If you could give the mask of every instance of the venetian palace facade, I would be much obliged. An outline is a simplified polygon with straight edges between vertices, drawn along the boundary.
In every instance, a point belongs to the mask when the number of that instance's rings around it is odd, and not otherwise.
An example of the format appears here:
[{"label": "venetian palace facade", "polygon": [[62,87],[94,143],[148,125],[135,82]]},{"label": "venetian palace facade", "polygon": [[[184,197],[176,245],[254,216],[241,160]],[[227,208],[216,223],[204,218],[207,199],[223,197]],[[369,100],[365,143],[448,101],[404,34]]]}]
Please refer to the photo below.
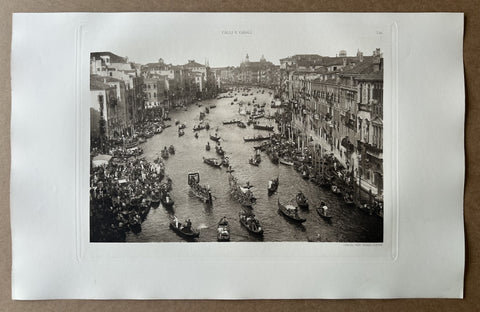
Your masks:
[{"label": "venetian palace facade", "polygon": [[283,101],[287,103],[287,111],[291,114],[286,134],[297,142],[300,147],[311,150],[316,155],[333,154],[340,164],[352,173],[361,189],[372,196],[383,198],[383,58],[379,48],[370,55],[365,57],[359,50],[355,56],[348,56],[344,50],[335,57],[325,57],[313,54],[292,56],[280,60],[281,83],[279,93]]}]

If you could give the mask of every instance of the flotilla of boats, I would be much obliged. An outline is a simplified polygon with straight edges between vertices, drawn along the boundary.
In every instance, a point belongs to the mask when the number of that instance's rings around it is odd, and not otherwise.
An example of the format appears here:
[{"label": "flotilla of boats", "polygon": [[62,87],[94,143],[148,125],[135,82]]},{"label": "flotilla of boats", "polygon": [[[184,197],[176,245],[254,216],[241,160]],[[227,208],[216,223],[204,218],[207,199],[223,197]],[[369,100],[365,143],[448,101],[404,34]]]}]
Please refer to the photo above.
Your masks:
[{"label": "flotilla of boats", "polygon": [[[230,158],[225,156],[225,152],[219,142],[221,138],[216,131],[214,135],[209,135],[210,139],[216,142],[215,151],[221,158],[203,157],[203,162],[215,168],[227,167],[228,179],[231,196],[237,200],[244,208],[239,213],[239,221],[251,234],[263,235],[263,228],[260,222],[253,212],[253,208],[257,200],[252,191],[253,186],[248,182],[244,184],[239,182],[237,178],[232,175],[234,171],[230,165]],[[307,220],[299,214],[299,209],[306,209],[310,206],[306,195],[299,191],[292,201],[296,204],[281,204],[279,197],[277,201],[278,211],[289,221],[300,224]],[[149,209],[161,205],[167,209],[171,209],[174,205],[174,201],[169,192],[172,187],[172,180],[168,178],[167,182],[161,184],[158,190],[155,190],[144,204]],[[212,204],[214,198],[209,186],[201,186],[199,172],[188,174],[188,183],[192,194],[206,204]],[[265,116],[263,109],[267,104],[254,103],[257,98],[253,98],[253,112],[239,107],[240,115],[249,114],[248,125],[252,124],[254,130],[275,131],[273,126],[259,124],[255,119],[264,118],[276,118],[271,116]],[[199,230],[194,229],[189,218],[182,223],[173,213],[170,217],[169,226],[176,234],[188,240],[198,238],[200,234]],[[293,159],[268,150],[267,154],[272,163],[298,167],[298,159],[292,155]],[[217,224],[217,241],[229,241],[231,236],[229,220],[224,216]],[[355,204],[353,196],[347,192],[342,192],[341,188],[331,182],[332,179],[325,179],[325,184],[334,194],[343,195],[343,200],[348,204]],[[249,160],[250,165],[257,166],[261,163],[260,151],[264,151],[269,147],[269,142],[265,142],[260,145],[254,147],[255,153]],[[316,214],[329,223],[332,218],[331,212],[323,200],[320,205],[315,207]],[[210,125],[204,122],[205,113],[200,112],[200,124],[192,126],[196,138],[198,138],[198,131],[205,129],[209,130]],[[267,191],[269,197],[278,191],[279,181],[278,177],[268,180]],[[252,137],[243,137],[244,142],[250,142],[271,140],[272,136],[263,136],[259,134]],[[161,157],[165,159],[176,152],[174,146],[170,145],[161,151]],[[233,120],[222,121],[223,125],[235,124],[242,129],[247,127],[242,120],[232,119]],[[183,136],[186,124],[176,120],[174,125],[178,125],[178,137]],[[313,178],[308,170],[304,168],[299,171],[303,179],[309,180]],[[134,219],[130,224],[134,233],[141,231],[141,221],[135,223]],[[370,213],[372,211],[366,203],[360,208]],[[145,142],[149,132],[137,140],[141,143]],[[209,114],[209,109],[213,109],[217,105],[211,105],[205,108],[205,112]],[[208,152],[211,148],[209,141],[205,147]],[[235,97],[231,103],[232,105],[239,100]]]}]

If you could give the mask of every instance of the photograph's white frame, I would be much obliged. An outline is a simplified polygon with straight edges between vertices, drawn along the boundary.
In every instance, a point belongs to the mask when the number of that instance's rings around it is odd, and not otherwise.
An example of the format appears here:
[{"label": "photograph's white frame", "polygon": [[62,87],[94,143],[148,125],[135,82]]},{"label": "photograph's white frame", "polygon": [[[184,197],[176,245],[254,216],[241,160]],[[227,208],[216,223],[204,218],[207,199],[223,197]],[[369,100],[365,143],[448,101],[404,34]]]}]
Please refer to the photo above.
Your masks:
[{"label": "photograph's white frame", "polygon": [[[89,41],[98,40],[98,34],[88,30],[88,25],[79,26],[76,35],[77,48],[78,98],[77,145],[78,149],[77,176],[78,189],[77,214],[80,231],[77,232],[78,258],[118,257],[123,259],[128,258],[157,257],[161,260],[166,258],[201,257],[208,255],[228,261],[236,261],[245,257],[244,249],[250,250],[247,259],[311,257],[316,258],[371,257],[381,257],[385,261],[394,261],[397,254],[397,237],[396,216],[397,212],[396,171],[396,150],[397,136],[395,114],[397,109],[396,86],[396,45],[397,31],[395,23],[383,24],[373,23],[366,28],[364,36],[375,37],[382,33],[384,68],[384,103],[388,103],[384,109],[384,187],[385,199],[383,235],[384,239],[383,243],[356,243],[334,242],[325,243],[297,242],[263,242],[259,244],[252,242],[233,242],[233,244],[202,243],[197,246],[190,244],[159,242],[155,244],[131,243],[127,244],[119,243],[89,243],[89,176],[90,168],[89,137],[85,135],[85,129],[90,129],[89,106],[89,56],[94,48],[104,51],[110,51],[108,46],[98,47],[98,42],[89,45]],[[250,26],[255,20],[268,19],[268,15],[255,13],[251,14],[223,13],[234,26],[239,21]],[[193,13],[182,14],[181,20],[189,19],[192,24],[201,24],[203,20],[212,19],[213,15]],[[171,29],[175,29],[175,23],[170,19],[166,23],[161,22],[163,16],[171,16],[172,13],[154,14],[160,18],[151,27],[162,29],[167,26]],[[315,16],[311,14],[301,16],[289,14],[286,24],[291,24],[297,16],[304,19],[308,17],[313,24]],[[321,23],[339,29],[347,20],[335,22],[333,17],[328,22]],[[129,35],[135,38],[135,33],[144,30],[141,28],[137,29],[133,26]],[[220,29],[227,29],[230,25],[219,24]],[[223,34],[218,33],[219,41]],[[260,27],[254,27],[254,32]],[[179,38],[184,37],[179,33]]]},{"label": "photograph's white frame", "polygon": [[[336,18],[351,18],[366,22],[374,17],[377,22],[388,28],[392,50],[384,53],[385,62],[384,83],[384,103],[391,101],[392,106],[384,108],[384,173],[390,179],[384,179],[385,195],[384,242],[379,244],[315,243],[235,243],[229,244],[201,243],[196,244],[174,243],[89,243],[88,218],[89,130],[88,107],[89,55],[92,51],[86,34],[90,25],[101,25],[107,14],[43,14],[39,15],[15,14],[13,19],[12,62],[12,229],[13,250],[12,297],[19,299],[75,298],[129,298],[142,299],[165,298],[212,298],[223,299],[246,298],[377,298],[418,296],[427,297],[436,296],[455,297],[462,296],[463,266],[463,243],[463,225],[458,224],[462,211],[446,210],[457,226],[449,231],[450,235],[439,247],[458,250],[458,255],[434,258],[428,267],[418,262],[422,252],[432,252],[427,244],[423,250],[416,248],[410,235],[417,232],[401,222],[401,214],[410,218],[412,213],[407,203],[405,211],[399,208],[401,180],[399,154],[398,144],[403,137],[398,131],[400,115],[398,109],[399,89],[405,81],[399,79],[399,60],[406,53],[399,41],[412,31],[408,23],[418,26],[440,25],[445,21],[454,24],[454,30],[463,25],[463,14],[334,14]],[[34,64],[19,52],[19,48],[40,42],[33,34],[47,33],[64,22],[65,28],[52,35],[48,43],[56,47],[63,43],[65,51],[58,58],[70,63],[60,77],[69,79],[65,90],[59,91],[73,102],[68,106],[51,103],[54,116],[65,119],[46,126],[32,145],[32,135],[39,121],[48,120],[43,112],[27,105],[33,94],[18,92],[18,88],[32,81],[24,66],[36,66],[34,72],[45,69],[45,63]],[[24,188],[34,189],[34,182],[45,183],[40,199],[41,205],[54,208],[36,216],[44,222],[67,222],[51,230],[42,231],[30,220],[32,201],[19,195]],[[46,142],[56,137],[65,146],[47,145],[51,150],[68,158],[57,163],[65,171],[59,174],[51,173],[44,167],[48,157],[42,153]],[[46,176],[35,176],[25,185],[31,174],[27,169],[31,152],[40,152],[41,158],[29,164],[39,164],[38,171]],[[447,176],[456,178],[450,183],[463,186],[463,164],[453,165]],[[448,127],[458,132],[459,117],[463,122],[463,108],[454,107],[455,123]],[[451,264],[442,270],[443,276],[434,281],[428,280],[433,269]],[[452,84],[464,83],[455,62]],[[50,61],[45,46],[39,44],[39,54]],[[33,259],[27,256],[33,253],[38,261],[35,270],[29,266]],[[47,289],[40,287],[42,279],[54,285]],[[66,210],[60,210],[59,199],[69,203]],[[454,202],[446,201],[457,208],[459,194],[455,191]],[[53,96],[47,92],[40,102],[45,104]],[[451,42],[458,38],[445,27]],[[429,226],[435,228],[445,223],[443,219]],[[415,285],[406,287],[405,282],[417,280]],[[430,231],[426,230],[424,239],[432,239]],[[59,126],[65,126],[65,133],[58,133]],[[454,159],[459,159],[459,151],[452,153]],[[463,149],[463,142],[451,144]],[[331,14],[306,13],[324,17]],[[38,112],[38,120],[28,114]],[[411,168],[401,168],[406,172],[411,174]],[[65,185],[58,184],[67,176]],[[189,281],[189,288],[184,287],[184,281]],[[241,13],[246,17],[256,13]],[[39,82],[47,91],[49,86]],[[125,12],[115,16],[129,16]],[[433,172],[427,163],[427,172]],[[57,250],[49,257],[45,254]],[[456,104],[460,99],[452,97]],[[39,236],[32,239],[31,233]]]}]

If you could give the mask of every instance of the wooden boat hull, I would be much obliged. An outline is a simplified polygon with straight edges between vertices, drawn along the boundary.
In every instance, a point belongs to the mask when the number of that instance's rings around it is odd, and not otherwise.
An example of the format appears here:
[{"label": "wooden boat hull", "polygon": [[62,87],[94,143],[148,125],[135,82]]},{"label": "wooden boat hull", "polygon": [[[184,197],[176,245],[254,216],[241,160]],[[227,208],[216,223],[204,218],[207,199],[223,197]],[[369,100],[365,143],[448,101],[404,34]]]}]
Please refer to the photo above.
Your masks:
[{"label": "wooden boat hull", "polygon": [[217,227],[217,241],[222,242],[230,241],[230,228],[228,224],[226,225],[220,225],[220,223]]},{"label": "wooden boat hull", "polygon": [[279,163],[280,163],[284,165],[291,166],[293,166],[293,162],[288,161],[281,159],[280,158]]},{"label": "wooden boat hull", "polygon": [[[178,235],[184,238],[189,239],[194,239],[199,237],[199,232],[195,231],[193,231],[187,232],[177,227],[176,226],[174,221],[171,221],[170,224],[170,228]],[[178,224],[181,225],[181,223]]]},{"label": "wooden boat hull", "polygon": [[306,221],[306,219],[299,216],[298,215],[296,216],[290,213],[286,207],[279,202],[278,203],[278,209],[280,213],[290,221],[297,223],[302,223]]},{"label": "wooden boat hull", "polygon": [[258,130],[273,131],[274,127],[272,126],[268,126],[254,125],[253,128]]},{"label": "wooden boat hull", "polygon": [[236,124],[239,122],[237,120],[233,120],[231,121],[225,121],[224,120],[223,125]]},{"label": "wooden boat hull", "polygon": [[325,220],[330,221],[332,217],[332,216],[329,215],[325,213],[324,209],[321,207],[317,207],[316,210],[318,215],[324,219]]},{"label": "wooden boat hull", "polygon": [[263,235],[263,229],[261,228],[256,230],[252,228],[248,225],[247,221],[240,219],[241,224],[251,233],[259,236]]},{"label": "wooden boat hull", "polygon": [[244,142],[250,142],[261,141],[268,140],[271,138],[269,137],[258,137],[254,138],[243,138]]},{"label": "wooden boat hull", "polygon": [[213,167],[217,168],[221,168],[222,162],[217,161],[216,164],[214,160],[210,159],[208,159],[204,158],[204,163],[205,163]]},{"label": "wooden boat hull", "polygon": [[150,205],[152,206],[150,207],[157,208],[160,204],[160,198],[156,198],[152,199]]},{"label": "wooden boat hull", "polygon": [[174,204],[174,201],[171,201],[167,202],[163,200],[161,200],[162,206],[166,208],[172,208]]}]

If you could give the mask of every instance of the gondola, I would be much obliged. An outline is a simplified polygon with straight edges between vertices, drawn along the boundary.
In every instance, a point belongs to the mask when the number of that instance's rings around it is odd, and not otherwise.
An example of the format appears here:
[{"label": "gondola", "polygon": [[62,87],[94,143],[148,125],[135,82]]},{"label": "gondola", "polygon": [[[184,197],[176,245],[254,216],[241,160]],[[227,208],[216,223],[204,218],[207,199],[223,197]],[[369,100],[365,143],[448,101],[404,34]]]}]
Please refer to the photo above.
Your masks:
[{"label": "gondola", "polygon": [[254,234],[259,235],[263,235],[263,229],[261,225],[259,220],[256,218],[254,214],[246,212],[247,211],[242,210],[239,214],[240,222],[248,231]]},{"label": "gondola", "polygon": [[301,192],[299,192],[296,196],[296,201],[297,205],[301,208],[308,208],[309,205],[308,200],[305,195]]},{"label": "gondola", "polygon": [[213,197],[209,187],[203,186],[199,184],[200,180],[200,176],[198,172],[196,173],[189,173],[188,176],[188,184],[190,187],[192,192],[197,198],[201,199],[204,203],[209,204],[211,204],[213,200]]},{"label": "gondola", "polygon": [[169,154],[167,149],[164,149],[163,151],[162,149],[161,156],[163,159],[167,159],[169,158]]},{"label": "gondola", "polygon": [[244,142],[260,141],[269,140],[270,138],[270,136],[265,137],[261,135],[257,135],[259,136],[255,136],[251,138],[247,138],[243,137]]},{"label": "gondola", "polygon": [[169,153],[173,155],[174,153],[175,155],[175,149],[173,145],[170,145],[169,148]]},{"label": "gondola", "polygon": [[293,162],[289,160],[282,158],[280,158],[279,161],[282,164],[289,166],[293,166]]},{"label": "gondola", "polygon": [[251,115],[251,118],[254,119],[258,119],[264,117],[264,115],[262,112],[261,114]]},{"label": "gondola", "polygon": [[238,127],[242,128],[246,128],[245,122],[244,124],[242,121],[238,121],[237,124]]},{"label": "gondola", "polygon": [[199,136],[198,137],[198,133],[194,133],[196,134],[194,136],[197,140]]},{"label": "gondola", "polygon": [[184,123],[180,125],[179,128],[180,129],[185,129],[186,128],[186,124]]},{"label": "gondola", "polygon": [[145,221],[146,218],[151,208],[151,199],[148,198],[147,200],[140,205],[138,209],[138,213],[140,217],[142,222]]},{"label": "gondola", "polygon": [[278,164],[279,162],[279,158],[277,154],[278,153],[273,153],[270,155],[270,159],[273,164]]},{"label": "gondola", "polygon": [[206,123],[205,128],[207,130],[211,129],[210,128],[210,127],[209,123]]},{"label": "gondola", "polygon": [[203,162],[207,164],[214,167],[220,168],[222,164],[222,162],[215,158],[207,158],[203,157]]},{"label": "gondola", "polygon": [[216,153],[220,156],[224,156],[225,155],[225,151],[223,150],[221,146],[216,146],[215,149],[216,149]]},{"label": "gondola", "polygon": [[153,195],[152,195],[150,204],[153,208],[157,208],[159,206],[160,202],[160,196],[159,194],[155,194]]},{"label": "gondola", "polygon": [[230,163],[229,161],[229,157],[223,157],[222,160],[222,166],[227,167],[229,167]]},{"label": "gondola", "polygon": [[270,196],[277,191],[279,182],[278,179],[278,178],[267,181],[269,182],[268,183],[268,195]]},{"label": "gondola", "polygon": [[162,205],[165,208],[171,208],[174,204],[174,200],[173,200],[168,192],[164,192],[160,198]]},{"label": "gondola", "polygon": [[298,208],[292,205],[283,205],[279,202],[279,198],[277,201],[279,210],[283,215],[293,222],[302,223],[306,221],[306,219],[299,216],[298,213]]},{"label": "gondola", "polygon": [[193,239],[199,237],[199,233],[197,230],[193,229],[190,220],[187,220],[186,224],[184,224],[178,220],[179,219],[175,216],[171,218],[170,223],[170,228],[180,236],[181,236],[188,239]]},{"label": "gondola", "polygon": [[254,166],[259,166],[260,162],[257,158],[250,158],[249,161],[250,164]]},{"label": "gondola", "polygon": [[254,123],[253,128],[258,130],[273,131],[274,127],[273,126],[259,125],[255,124]]},{"label": "gondola", "polygon": [[210,147],[211,149],[209,142],[207,142],[206,147],[205,146],[206,151],[210,151]]},{"label": "gondola", "polygon": [[316,209],[318,215],[324,219],[328,221],[330,221],[332,217],[328,212],[328,209],[326,205],[322,201],[322,203],[319,208],[318,206]]},{"label": "gondola", "polygon": [[217,142],[221,139],[220,138],[216,133],[215,136],[211,135],[210,134],[210,139],[216,142]]},{"label": "gondola", "polygon": [[212,104],[214,105],[210,105],[209,108],[211,109],[216,108],[216,105]]},{"label": "gondola", "polygon": [[205,126],[203,125],[197,125],[199,126],[194,126],[193,129],[193,131],[199,131],[205,129]]},{"label": "gondola", "polygon": [[186,133],[181,129],[179,129],[178,132],[178,136],[180,137],[184,135]]},{"label": "gondola", "polygon": [[224,120],[223,125],[235,124],[238,123],[238,120],[234,119],[235,120],[225,121]]},{"label": "gondola", "polygon": [[223,217],[219,222],[217,226],[217,241],[229,241],[230,239],[230,227],[228,221],[226,217]]}]

